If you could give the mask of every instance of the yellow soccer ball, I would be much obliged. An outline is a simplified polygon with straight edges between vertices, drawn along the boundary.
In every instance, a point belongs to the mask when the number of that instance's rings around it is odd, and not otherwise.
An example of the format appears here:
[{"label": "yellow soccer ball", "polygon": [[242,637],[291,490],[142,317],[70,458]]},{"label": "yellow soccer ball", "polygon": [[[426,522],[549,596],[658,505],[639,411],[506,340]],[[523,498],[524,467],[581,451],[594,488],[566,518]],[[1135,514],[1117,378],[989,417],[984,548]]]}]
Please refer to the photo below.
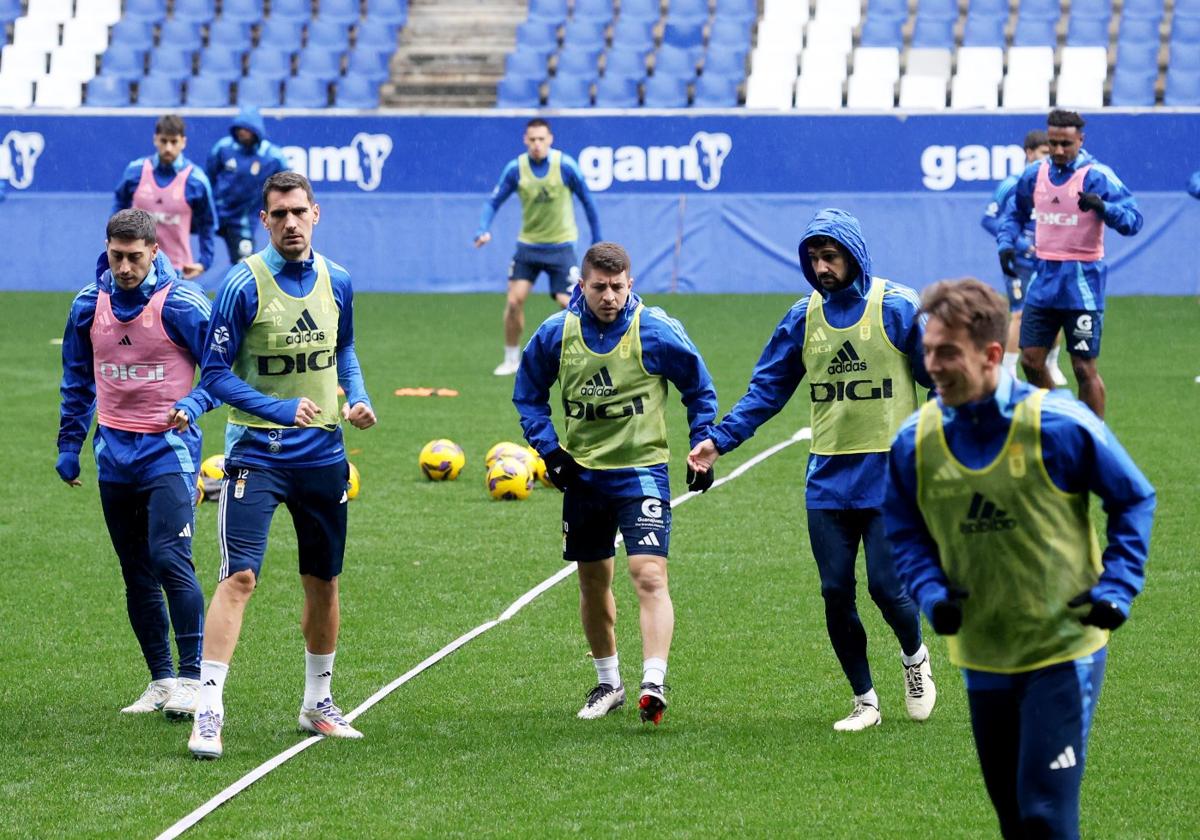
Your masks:
[{"label": "yellow soccer ball", "polygon": [[202,462],[197,481],[198,503],[207,500],[215,501],[219,499],[225,475],[225,458],[223,454],[218,454],[209,457]]},{"label": "yellow soccer ball", "polygon": [[526,464],[514,458],[502,457],[487,470],[486,487],[492,498],[499,500],[520,500],[529,497],[533,484],[533,479]]},{"label": "yellow soccer ball", "polygon": [[465,453],[459,445],[447,439],[439,439],[428,442],[422,449],[419,455],[419,467],[423,475],[431,481],[443,481],[456,479],[466,463]]},{"label": "yellow soccer ball", "polygon": [[485,468],[489,469],[502,457],[516,458],[524,463],[528,463],[529,454],[525,447],[510,441],[504,441],[496,444],[488,450],[485,459]]},{"label": "yellow soccer ball", "polygon": [[353,463],[348,462],[349,472],[346,491],[348,500],[354,500],[359,494],[361,486],[361,479],[359,471]]},{"label": "yellow soccer ball", "polygon": [[202,463],[200,471],[201,476],[216,479],[223,479],[225,476],[225,457],[222,453],[208,457]]}]

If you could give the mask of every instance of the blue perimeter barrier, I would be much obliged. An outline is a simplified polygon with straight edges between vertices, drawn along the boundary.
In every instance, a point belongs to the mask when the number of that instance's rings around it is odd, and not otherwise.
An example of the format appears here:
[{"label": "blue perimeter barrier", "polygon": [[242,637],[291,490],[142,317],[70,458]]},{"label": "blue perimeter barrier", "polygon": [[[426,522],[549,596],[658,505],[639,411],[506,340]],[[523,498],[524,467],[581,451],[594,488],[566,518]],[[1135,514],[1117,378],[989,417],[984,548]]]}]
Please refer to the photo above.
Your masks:
[{"label": "blue perimeter barrier", "polygon": [[[944,277],[974,275],[1001,285],[994,243],[978,223],[999,180],[1024,164],[1019,144],[1026,131],[1044,125],[1044,114],[841,115],[761,114],[728,111],[677,115],[550,114],[556,147],[577,158],[595,196],[604,235],[630,249],[639,291],[808,293],[797,259],[798,234],[821,207],[840,206],[861,218],[877,274],[918,287]],[[499,213],[487,248],[471,247],[481,206],[507,161],[523,150],[520,139],[527,116],[490,112],[468,115],[281,115],[267,118],[269,136],[284,149],[293,167],[311,177],[323,211],[315,245],[351,271],[358,291],[457,292],[502,290],[519,223],[519,203],[514,195]],[[2,290],[75,290],[90,281],[117,179],[130,159],[150,152],[155,114],[61,115],[0,115],[0,242],[9,263],[0,281]],[[1200,165],[1193,138],[1200,135],[1200,112],[1104,113],[1087,116],[1085,147],[1116,172],[1134,192],[1147,223],[1133,239],[1106,233],[1111,294],[1194,294],[1200,290],[1200,204],[1184,192],[1189,174]],[[201,166],[213,142],[226,133],[232,112],[188,117],[190,158]],[[223,242],[217,241],[217,262],[201,281],[213,290],[228,267]],[[577,209],[582,249],[591,240],[582,211]]]}]

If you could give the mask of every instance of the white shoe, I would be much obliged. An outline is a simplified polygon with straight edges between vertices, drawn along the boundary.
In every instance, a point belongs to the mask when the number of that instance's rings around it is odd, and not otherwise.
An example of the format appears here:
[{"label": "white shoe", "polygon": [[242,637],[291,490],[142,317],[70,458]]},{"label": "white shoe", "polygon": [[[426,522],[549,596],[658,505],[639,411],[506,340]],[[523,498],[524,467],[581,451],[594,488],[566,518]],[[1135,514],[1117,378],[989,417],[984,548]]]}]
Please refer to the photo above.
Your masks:
[{"label": "white shoe", "polygon": [[493,374],[497,376],[504,376],[513,375],[518,371],[519,365],[519,361],[508,361],[506,360],[499,365],[493,370]]},{"label": "white shoe", "polygon": [[151,713],[161,711],[176,686],[176,678],[166,678],[150,682],[140,697],[133,703],[121,709],[121,713],[132,714]]},{"label": "white shoe", "polygon": [[173,719],[184,719],[194,717],[199,699],[200,686],[199,679],[179,678],[174,689],[162,709],[167,717]]},{"label": "white shoe", "polygon": [[907,713],[912,720],[923,721],[929,718],[936,701],[936,688],[932,679],[929,655],[927,651],[924,658],[915,665],[904,665],[905,699]]},{"label": "white shoe", "polygon": [[853,710],[850,715],[843,719],[834,723],[833,730],[841,732],[848,732],[861,731],[873,726],[881,725],[881,716],[877,707],[856,698]]},{"label": "white shoe", "polygon": [[340,709],[333,702],[331,698],[327,698],[318,703],[315,708],[302,708],[298,720],[300,730],[333,738],[358,739],[363,737],[362,733],[351,726],[344,718]]},{"label": "white shoe", "polygon": [[188,744],[188,748],[195,758],[210,760],[220,758],[224,752],[221,737],[221,732],[223,725],[223,716],[207,708],[196,715]]},{"label": "white shoe", "polygon": [[1047,365],[1048,370],[1052,380],[1053,384],[1056,388],[1066,387],[1068,384],[1068,380],[1056,363],[1055,365]]},{"label": "white shoe", "polygon": [[624,686],[613,687],[605,683],[601,683],[594,687],[587,695],[587,701],[577,714],[579,719],[598,719],[616,710],[624,705],[626,698]]}]

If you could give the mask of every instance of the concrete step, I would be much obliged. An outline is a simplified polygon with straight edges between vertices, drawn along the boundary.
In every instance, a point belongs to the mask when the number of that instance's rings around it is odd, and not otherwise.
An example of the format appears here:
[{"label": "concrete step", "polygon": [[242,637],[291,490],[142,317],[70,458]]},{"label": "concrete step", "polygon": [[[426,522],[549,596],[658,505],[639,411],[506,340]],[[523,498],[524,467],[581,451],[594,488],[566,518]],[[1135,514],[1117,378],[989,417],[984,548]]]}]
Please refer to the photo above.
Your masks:
[{"label": "concrete step", "polygon": [[496,104],[495,94],[474,96],[468,95],[462,95],[451,98],[435,95],[423,95],[390,91],[385,91],[381,96],[382,107],[401,108],[416,108],[429,110],[455,108],[490,108]]},{"label": "concrete step", "polygon": [[449,72],[457,68],[458,72],[468,73],[479,72],[492,72],[496,68],[502,68],[509,49],[501,47],[490,49],[483,47],[459,48],[451,47],[431,47],[427,44],[420,47],[403,48],[396,52],[391,61],[392,73],[424,72],[427,68],[438,67],[440,72]]}]

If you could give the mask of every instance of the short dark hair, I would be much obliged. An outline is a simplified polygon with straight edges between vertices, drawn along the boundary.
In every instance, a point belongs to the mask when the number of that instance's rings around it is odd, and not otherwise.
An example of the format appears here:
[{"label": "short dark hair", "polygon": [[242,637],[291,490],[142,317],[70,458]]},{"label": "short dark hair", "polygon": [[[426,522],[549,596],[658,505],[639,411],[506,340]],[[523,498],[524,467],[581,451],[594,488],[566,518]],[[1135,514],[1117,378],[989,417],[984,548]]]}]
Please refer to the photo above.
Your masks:
[{"label": "short dark hair", "polygon": [[527,130],[531,128],[543,127],[550,131],[550,125],[548,121],[539,117],[528,120],[525,128]]},{"label": "short dark hair", "polygon": [[186,129],[184,121],[181,117],[175,114],[167,114],[160,117],[157,121],[155,127],[155,134],[168,137],[173,136],[186,136]]},{"label": "short dark hair", "polygon": [[613,276],[629,271],[631,263],[627,251],[619,244],[612,242],[600,242],[591,246],[585,254],[582,265],[582,274],[585,279],[593,268],[607,275]]},{"label": "short dark hair", "polygon": [[1024,151],[1031,151],[1048,144],[1048,137],[1047,132],[1040,130],[1032,130],[1025,135],[1023,146]]},{"label": "short dark hair", "polygon": [[936,318],[952,328],[964,327],[977,347],[981,349],[994,342],[1004,345],[1008,332],[1009,312],[1007,299],[989,285],[975,278],[968,277],[963,279],[938,281],[925,289],[922,295],[922,313],[932,318]]},{"label": "short dark hair", "polygon": [[1085,120],[1076,112],[1059,109],[1055,109],[1049,112],[1047,119],[1047,127],[1074,127],[1079,130],[1083,129],[1085,125]]},{"label": "short dark hair", "polygon": [[124,241],[143,240],[149,245],[156,244],[157,240],[155,218],[148,212],[141,209],[127,209],[116,212],[109,220],[106,227],[106,239],[110,241],[115,239]]},{"label": "short dark hair", "polygon": [[310,203],[315,203],[315,196],[310,182],[306,177],[298,173],[290,171],[285,171],[271,175],[263,185],[262,194],[262,207],[266,208],[268,196],[272,192],[289,192],[295,189],[302,189]]}]

